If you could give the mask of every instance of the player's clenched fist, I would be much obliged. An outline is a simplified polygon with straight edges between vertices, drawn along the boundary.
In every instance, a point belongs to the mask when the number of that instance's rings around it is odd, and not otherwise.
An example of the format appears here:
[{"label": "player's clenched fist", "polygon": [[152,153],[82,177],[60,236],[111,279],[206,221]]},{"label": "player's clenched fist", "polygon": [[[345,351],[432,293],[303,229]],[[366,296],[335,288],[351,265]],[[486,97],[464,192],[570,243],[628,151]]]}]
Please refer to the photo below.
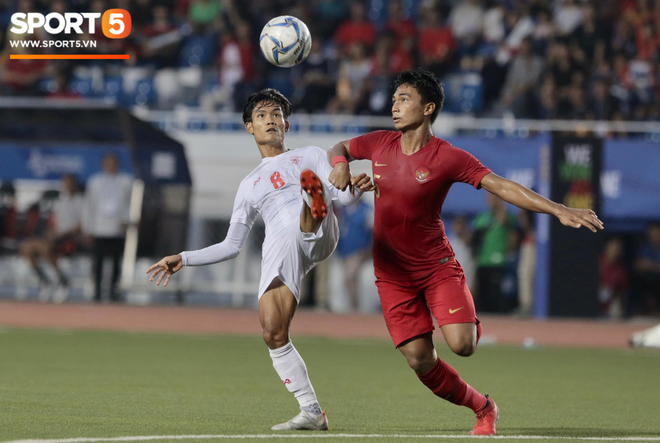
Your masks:
[{"label": "player's clenched fist", "polygon": [[341,162],[336,164],[333,169],[329,176],[329,180],[332,185],[336,188],[342,191],[346,190],[351,181],[350,169],[349,168],[348,163]]},{"label": "player's clenched fist", "polygon": [[183,267],[183,261],[181,255],[177,254],[178,255],[167,256],[147,269],[146,274],[148,274],[154,271],[150,277],[149,281],[154,281],[154,279],[160,275],[156,283],[158,287],[164,278],[165,278],[164,286],[166,287],[169,281],[171,276]]}]

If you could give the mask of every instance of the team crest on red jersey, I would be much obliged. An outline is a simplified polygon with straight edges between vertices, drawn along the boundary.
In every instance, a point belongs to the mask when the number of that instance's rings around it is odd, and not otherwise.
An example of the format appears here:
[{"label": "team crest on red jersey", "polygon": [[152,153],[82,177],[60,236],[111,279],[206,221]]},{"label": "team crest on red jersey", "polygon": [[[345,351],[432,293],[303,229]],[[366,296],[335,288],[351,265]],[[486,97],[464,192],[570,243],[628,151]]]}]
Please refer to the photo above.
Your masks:
[{"label": "team crest on red jersey", "polygon": [[294,164],[298,165],[301,164],[302,160],[302,157],[291,157],[290,162],[290,164]]},{"label": "team crest on red jersey", "polygon": [[429,179],[430,175],[430,171],[427,168],[423,167],[418,167],[415,172],[415,177],[417,181],[421,183],[425,182]]}]

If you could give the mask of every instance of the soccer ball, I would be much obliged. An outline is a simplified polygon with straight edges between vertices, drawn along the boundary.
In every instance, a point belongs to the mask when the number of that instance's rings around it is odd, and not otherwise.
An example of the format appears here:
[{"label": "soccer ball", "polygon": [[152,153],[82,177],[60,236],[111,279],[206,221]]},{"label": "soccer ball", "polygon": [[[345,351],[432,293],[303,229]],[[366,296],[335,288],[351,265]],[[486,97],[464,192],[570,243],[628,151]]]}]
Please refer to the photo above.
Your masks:
[{"label": "soccer ball", "polygon": [[269,21],[264,27],[260,36],[260,46],[263,56],[272,64],[279,67],[292,67],[302,62],[308,55],[311,49],[312,44],[312,40],[308,29],[304,22],[292,16],[279,16]]}]

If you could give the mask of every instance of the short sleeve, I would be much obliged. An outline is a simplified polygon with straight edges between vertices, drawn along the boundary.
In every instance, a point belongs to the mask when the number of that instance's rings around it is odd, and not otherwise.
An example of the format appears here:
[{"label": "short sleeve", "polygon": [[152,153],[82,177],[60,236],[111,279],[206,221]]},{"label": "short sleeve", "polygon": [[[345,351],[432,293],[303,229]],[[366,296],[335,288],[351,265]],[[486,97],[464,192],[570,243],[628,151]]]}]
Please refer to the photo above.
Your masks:
[{"label": "short sleeve", "polygon": [[349,146],[350,155],[357,160],[361,160],[366,159],[371,160],[373,154],[376,150],[384,145],[392,142],[396,138],[397,132],[381,130],[382,131],[376,131],[351,139]]},{"label": "short sleeve", "polygon": [[481,189],[481,180],[488,174],[492,172],[489,168],[485,167],[479,160],[469,153],[461,149],[451,146],[452,153],[451,154],[451,168],[454,173],[453,177],[455,182],[467,183],[473,186],[477,189]]},{"label": "short sleeve", "polygon": [[236,195],[230,224],[237,223],[241,223],[247,226],[251,229],[258,215],[258,211],[251,205],[249,203],[247,199],[247,195],[244,184],[247,182],[242,182]]}]

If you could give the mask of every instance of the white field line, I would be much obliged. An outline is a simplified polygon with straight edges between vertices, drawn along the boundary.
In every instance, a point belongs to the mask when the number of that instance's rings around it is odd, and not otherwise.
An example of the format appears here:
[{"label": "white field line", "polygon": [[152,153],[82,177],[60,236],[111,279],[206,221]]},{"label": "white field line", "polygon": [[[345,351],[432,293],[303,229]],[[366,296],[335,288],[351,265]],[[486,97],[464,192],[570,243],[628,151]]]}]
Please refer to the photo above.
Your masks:
[{"label": "white field line", "polygon": [[39,439],[6,441],[1,443],[79,443],[147,441],[158,440],[193,440],[216,439],[276,439],[337,438],[356,439],[369,438],[402,439],[416,438],[421,439],[453,439],[466,438],[504,440],[554,440],[581,441],[605,441],[660,442],[660,436],[656,437],[586,437],[570,436],[500,435],[489,437],[484,437],[464,435],[443,435],[439,434],[423,435],[397,434],[325,434],[246,434],[192,435],[137,436],[98,438]]}]

